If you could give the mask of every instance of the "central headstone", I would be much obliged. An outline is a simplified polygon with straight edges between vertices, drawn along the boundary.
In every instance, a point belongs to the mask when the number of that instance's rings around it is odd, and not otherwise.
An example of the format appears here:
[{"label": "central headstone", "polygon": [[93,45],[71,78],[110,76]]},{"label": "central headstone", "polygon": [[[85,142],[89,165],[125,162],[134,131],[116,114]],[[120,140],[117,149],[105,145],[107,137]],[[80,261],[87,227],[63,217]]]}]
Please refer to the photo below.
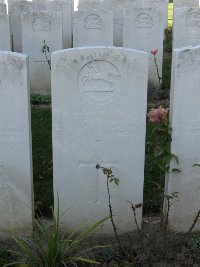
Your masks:
[{"label": "central headstone", "polygon": [[113,46],[113,15],[112,11],[100,10],[84,10],[80,11],[74,12],[73,27],[73,47],[88,46]]},{"label": "central headstone", "polygon": [[[57,202],[57,192],[59,197],[61,213],[68,210],[61,218],[62,227],[66,229],[76,229],[83,223],[93,223],[109,214],[108,205],[108,197],[106,187],[106,178],[103,174],[101,169],[96,169],[97,164],[107,168],[112,168],[114,174],[121,180],[118,187],[110,183],[113,208],[119,233],[127,232],[136,226],[130,212],[128,201],[135,203],[143,203],[144,162],[146,117],[148,62],[148,55],[144,52],[120,48],[89,47],[91,48],[80,48],[56,52],[52,54],[52,102],[53,136],[54,178],[54,188],[55,202]],[[100,233],[113,234],[111,225],[109,221],[101,228]],[[142,217],[142,211],[140,208],[137,215],[140,224]]]},{"label": "central headstone", "polygon": [[9,238],[14,234],[26,234],[26,231],[32,229],[33,195],[31,144],[30,121],[30,104],[28,74],[27,66],[28,64],[28,58],[27,56],[15,53],[0,51],[0,114],[1,112],[0,121],[0,239],[5,239]]}]

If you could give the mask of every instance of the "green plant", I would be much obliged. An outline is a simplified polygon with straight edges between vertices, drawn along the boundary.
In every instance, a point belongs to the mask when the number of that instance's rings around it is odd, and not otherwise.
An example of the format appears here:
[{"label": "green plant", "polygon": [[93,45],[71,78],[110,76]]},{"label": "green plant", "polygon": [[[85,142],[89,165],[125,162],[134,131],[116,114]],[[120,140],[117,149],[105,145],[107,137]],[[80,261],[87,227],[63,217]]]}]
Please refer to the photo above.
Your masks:
[{"label": "green plant", "polygon": [[106,176],[106,185],[107,189],[108,197],[109,208],[110,218],[112,225],[115,237],[118,244],[119,249],[122,254],[125,254],[124,250],[121,243],[119,236],[117,232],[117,228],[115,222],[114,223],[114,218],[112,206],[111,201],[111,197],[109,184],[114,182],[114,184],[118,186],[119,184],[119,178],[115,177],[115,175],[113,173],[111,168],[106,168],[102,166],[99,164],[97,164],[96,167],[98,169],[102,169],[103,174]]},{"label": "green plant", "polygon": [[14,262],[6,265],[3,267],[14,265],[21,263],[25,263],[30,267],[51,267],[72,266],[77,266],[77,262],[87,263],[92,264],[99,264],[94,260],[90,259],[86,254],[91,250],[99,248],[100,246],[93,247],[87,249],[83,248],[83,241],[100,225],[106,221],[110,217],[107,217],[88,227],[84,230],[80,232],[74,232],[70,234],[61,235],[60,223],[59,206],[59,199],[58,202],[58,206],[57,210],[56,215],[53,215],[53,219],[52,226],[49,228],[45,223],[40,220],[35,220],[35,228],[31,238],[19,237],[13,234],[13,238],[19,248],[19,252],[15,251],[14,253],[18,255],[22,260],[18,262]]},{"label": "green plant", "polygon": [[195,252],[199,252],[200,254],[200,235],[196,235],[193,237],[192,238],[189,243],[189,247],[191,251]]},{"label": "green plant", "polygon": [[47,104],[51,103],[51,97],[49,96],[37,94],[31,94],[31,104],[35,105],[42,104]]},{"label": "green plant", "polygon": [[10,253],[6,250],[2,248],[0,248],[0,266],[2,266],[8,263],[9,261],[9,257]]},{"label": "green plant", "polygon": [[179,162],[177,156],[171,153],[170,147],[171,145],[171,130],[170,125],[168,119],[168,109],[165,109],[160,106],[159,108],[155,109],[151,109],[148,114],[147,128],[146,147],[145,173],[145,181],[144,194],[145,196],[144,201],[146,209],[152,208],[157,211],[162,211],[163,202],[164,194],[163,187],[164,189],[165,175],[170,171],[175,172],[179,172],[181,171],[177,168],[170,170],[170,161],[174,158],[178,166]]}]

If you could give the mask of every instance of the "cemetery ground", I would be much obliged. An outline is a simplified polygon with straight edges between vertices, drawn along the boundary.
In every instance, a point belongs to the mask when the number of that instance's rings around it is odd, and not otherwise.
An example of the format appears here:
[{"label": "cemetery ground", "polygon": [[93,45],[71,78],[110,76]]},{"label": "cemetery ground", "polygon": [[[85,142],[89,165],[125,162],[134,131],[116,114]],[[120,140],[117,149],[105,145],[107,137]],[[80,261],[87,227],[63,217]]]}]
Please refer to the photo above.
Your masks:
[{"label": "cemetery ground", "polygon": [[[99,245],[106,246],[89,251],[82,255],[95,260],[101,264],[98,266],[120,266],[124,267],[135,266],[200,266],[200,235],[197,233],[191,235],[191,231],[195,226],[195,217],[193,224],[186,235],[168,231],[167,227],[168,217],[162,217],[163,192],[165,175],[167,166],[171,157],[169,149],[171,140],[168,130],[168,124],[163,124],[158,127],[153,126],[147,119],[146,150],[144,200],[143,208],[144,218],[142,228],[135,232],[120,237],[120,241],[114,238],[105,240],[90,238],[86,239],[84,243],[75,250],[77,254],[86,248],[90,248]],[[31,100],[32,104],[32,135],[33,165],[35,208],[35,212],[45,219],[45,227],[53,237],[55,233],[53,228],[49,221],[52,217],[53,193],[53,180],[51,122],[51,108],[50,99],[46,97],[34,95]],[[157,97],[149,98],[148,105],[148,109],[157,108],[161,105],[165,108],[169,108],[169,97],[171,62],[171,30],[169,29],[166,33],[163,74],[163,86]],[[25,258],[25,252],[20,259],[5,249],[17,250],[13,242],[0,242],[0,266]],[[80,263],[61,265],[54,266],[95,266],[95,264],[85,263]],[[137,219],[134,214],[134,209],[141,208],[140,206],[130,206],[130,211],[133,215],[133,221]],[[23,264],[17,264],[13,266],[21,267],[41,266],[33,263],[29,265]],[[176,197],[174,196],[166,196],[165,200],[169,201]],[[52,264],[42,266],[49,267],[54,267]]]}]

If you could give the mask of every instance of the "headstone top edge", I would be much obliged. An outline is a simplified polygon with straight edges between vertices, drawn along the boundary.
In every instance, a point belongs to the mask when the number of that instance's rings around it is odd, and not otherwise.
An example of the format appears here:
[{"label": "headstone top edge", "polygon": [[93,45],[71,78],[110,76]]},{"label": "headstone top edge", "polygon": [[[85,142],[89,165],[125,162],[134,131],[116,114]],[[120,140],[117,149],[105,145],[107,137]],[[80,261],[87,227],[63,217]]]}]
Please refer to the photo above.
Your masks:
[{"label": "headstone top edge", "polygon": [[144,51],[133,49],[120,47],[106,46],[86,46],[84,47],[78,47],[74,48],[66,49],[59,50],[52,53],[52,57],[56,56],[58,54],[63,54],[72,53],[76,51],[80,51],[79,52],[83,51],[87,51],[91,50],[91,53],[93,49],[94,53],[96,50],[101,50],[115,51],[126,52],[130,52],[139,54],[143,55],[148,56],[148,53]]}]

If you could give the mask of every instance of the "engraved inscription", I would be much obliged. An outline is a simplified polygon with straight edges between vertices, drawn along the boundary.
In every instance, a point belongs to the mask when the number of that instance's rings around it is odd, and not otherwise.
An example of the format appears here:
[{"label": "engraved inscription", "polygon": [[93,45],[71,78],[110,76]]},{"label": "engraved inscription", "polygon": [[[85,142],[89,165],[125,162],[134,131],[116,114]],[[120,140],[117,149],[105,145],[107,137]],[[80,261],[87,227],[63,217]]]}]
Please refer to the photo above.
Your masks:
[{"label": "engraved inscription", "polygon": [[186,27],[200,27],[200,12],[196,12],[197,11],[193,12],[189,12],[186,17],[185,22]]},{"label": "engraved inscription", "polygon": [[103,24],[102,20],[100,16],[93,14],[91,14],[87,16],[84,20],[84,28],[87,29],[101,29],[103,25],[101,24]]},{"label": "engraved inscription", "polygon": [[77,79],[78,87],[79,91],[86,94],[89,97],[97,102],[99,102],[103,101],[108,98],[109,98],[118,91],[120,90],[121,84],[121,76],[117,68],[111,63],[107,61],[101,60],[95,60],[91,62],[90,62],[83,67],[80,71]]},{"label": "engraved inscription", "polygon": [[7,122],[2,122],[0,125],[0,138],[8,139],[11,138],[17,137],[17,138],[21,137],[21,138],[25,137],[25,128],[21,127],[19,127],[15,126],[14,122],[9,122],[11,123]]},{"label": "engraved inscription", "polygon": [[153,20],[152,16],[146,13],[142,13],[140,14],[135,18],[134,23],[137,29],[138,28],[152,28],[153,26]]},{"label": "engraved inscription", "polygon": [[51,29],[51,22],[47,17],[41,16],[43,17],[39,17],[35,18],[32,24],[32,29],[35,31],[50,31]]}]

